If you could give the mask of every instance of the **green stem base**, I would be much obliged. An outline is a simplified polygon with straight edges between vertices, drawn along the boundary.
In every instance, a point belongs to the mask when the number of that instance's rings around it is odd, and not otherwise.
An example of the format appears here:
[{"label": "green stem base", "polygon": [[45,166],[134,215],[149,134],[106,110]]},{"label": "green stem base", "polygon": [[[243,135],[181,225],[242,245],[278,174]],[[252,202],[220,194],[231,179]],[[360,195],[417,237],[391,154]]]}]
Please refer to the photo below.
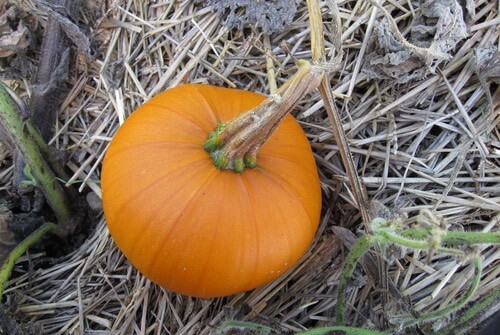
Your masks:
[{"label": "green stem base", "polygon": [[303,98],[307,94],[316,89],[323,77],[324,70],[314,67],[308,61],[298,61],[298,71],[287,82],[258,106],[226,123],[218,125],[210,135],[204,145],[205,150],[210,153],[216,168],[222,170],[232,170],[240,174],[246,168],[253,168],[257,166],[257,154],[261,147],[268,139],[284,118]]}]

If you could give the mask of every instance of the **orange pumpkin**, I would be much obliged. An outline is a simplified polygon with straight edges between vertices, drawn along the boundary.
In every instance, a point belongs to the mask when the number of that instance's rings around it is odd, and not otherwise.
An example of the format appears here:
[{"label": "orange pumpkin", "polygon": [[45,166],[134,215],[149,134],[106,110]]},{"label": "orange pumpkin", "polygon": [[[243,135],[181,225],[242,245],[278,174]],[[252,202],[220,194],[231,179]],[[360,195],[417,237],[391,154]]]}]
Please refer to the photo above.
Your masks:
[{"label": "orange pumpkin", "polygon": [[205,85],[188,84],[167,90],[147,102],[131,115],[121,127],[111,142],[103,163],[102,184],[104,212],[111,235],[128,260],[150,280],[172,291],[196,297],[219,297],[249,290],[275,279],[296,263],[310,245],[318,226],[321,207],[321,193],[317,170],[311,149],[304,132],[292,116],[287,115],[258,153],[258,167],[245,169],[242,173],[218,170],[203,145],[216,126],[261,103],[265,98],[254,93]]}]

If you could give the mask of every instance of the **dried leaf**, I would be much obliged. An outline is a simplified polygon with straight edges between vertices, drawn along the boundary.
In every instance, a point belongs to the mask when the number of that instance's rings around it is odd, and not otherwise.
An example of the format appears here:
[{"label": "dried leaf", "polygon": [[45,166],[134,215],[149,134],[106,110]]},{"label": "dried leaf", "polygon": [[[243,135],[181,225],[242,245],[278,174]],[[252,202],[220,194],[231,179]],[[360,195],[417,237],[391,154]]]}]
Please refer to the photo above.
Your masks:
[{"label": "dried leaf", "polygon": [[370,77],[378,79],[390,79],[398,83],[405,83],[414,80],[422,79],[426,74],[425,61],[416,53],[409,50],[394,36],[389,27],[385,18],[374,28],[374,33],[369,48],[371,52],[367,54],[365,62],[362,71]]},{"label": "dried leaf", "polygon": [[0,16],[0,58],[3,58],[11,56],[28,47],[30,43],[30,34],[28,28],[24,25],[22,21],[16,22],[16,24],[11,24],[17,17],[17,11],[15,7],[11,7]]},{"label": "dried leaf", "polygon": [[465,0],[465,6],[466,12],[469,17],[473,18],[476,16],[476,12],[475,1],[473,0]]},{"label": "dried leaf", "polygon": [[[456,0],[428,0],[420,6],[420,11],[415,17],[414,23],[411,29],[411,38],[416,45],[435,49],[437,52],[445,54],[454,49],[459,41],[467,37],[467,27],[465,22],[462,8]],[[438,64],[433,64],[434,69]]]},{"label": "dried leaf", "polygon": [[282,0],[267,1],[263,0],[259,1],[251,0],[208,0],[204,2],[209,6],[212,6],[223,16],[224,24],[230,28],[234,27],[241,29],[248,24],[261,27],[266,34],[270,34],[283,31],[292,21],[297,9],[296,1]]},{"label": "dried leaf", "polygon": [[58,21],[66,35],[80,51],[84,52],[88,56],[92,55],[91,54],[90,41],[88,37],[83,33],[77,25],[67,18],[60,14],[54,11],[50,10],[50,11],[54,18]]},{"label": "dried leaf", "polygon": [[475,51],[475,62],[477,73],[484,79],[491,78],[497,81],[500,79],[500,53],[494,45],[487,48],[477,48]]},{"label": "dried leaf", "polygon": [[410,29],[411,33],[410,43],[418,48],[425,48],[430,51],[427,53],[411,49],[396,37],[385,17],[375,28],[369,48],[370,52],[367,56],[367,60],[364,65],[363,72],[373,78],[382,79],[390,79],[398,83],[404,83],[414,80],[418,80],[435,71],[436,67],[444,60],[449,58],[449,52],[456,47],[457,43],[467,36],[467,32],[462,10],[459,4],[454,0],[429,0],[422,4]]}]

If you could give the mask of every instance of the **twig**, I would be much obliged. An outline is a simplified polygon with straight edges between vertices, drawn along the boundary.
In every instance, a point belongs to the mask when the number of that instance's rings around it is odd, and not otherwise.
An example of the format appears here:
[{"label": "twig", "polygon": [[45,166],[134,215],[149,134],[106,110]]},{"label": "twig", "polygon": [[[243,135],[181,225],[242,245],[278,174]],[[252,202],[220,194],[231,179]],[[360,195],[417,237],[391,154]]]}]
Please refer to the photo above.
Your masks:
[{"label": "twig", "polygon": [[[342,122],[339,114],[336,109],[332,92],[329,76],[325,75],[319,87],[319,91],[324,101],[324,106],[327,112],[331,124],[334,137],[339,147],[339,151],[346,169],[347,174],[354,193],[358,208],[360,210],[364,223],[371,222],[370,216],[366,209],[367,199],[366,190],[362,184],[356,169],[346,136],[342,126]],[[325,55],[323,36],[322,17],[318,2],[313,0],[308,0],[307,3],[309,11],[309,17],[311,29],[311,47],[313,62],[322,63],[326,62]],[[338,55],[335,63],[340,63],[340,58]]]}]

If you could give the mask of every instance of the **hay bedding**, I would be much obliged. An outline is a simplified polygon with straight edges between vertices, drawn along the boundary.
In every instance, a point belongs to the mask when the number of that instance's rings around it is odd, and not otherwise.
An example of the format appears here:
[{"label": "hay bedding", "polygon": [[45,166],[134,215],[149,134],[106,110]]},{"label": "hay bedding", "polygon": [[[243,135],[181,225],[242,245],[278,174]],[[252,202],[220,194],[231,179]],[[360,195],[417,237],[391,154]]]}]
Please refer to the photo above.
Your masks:
[{"label": "hay bedding", "polygon": [[[430,210],[455,230],[495,231],[499,226],[500,193],[498,89],[493,80],[498,79],[498,2],[468,0],[463,8],[454,1],[439,1],[450,10],[426,16],[422,15],[432,2],[396,1],[381,2],[384,7],[375,7],[368,1],[344,1],[337,3],[342,21],[343,66],[331,79],[357,171],[366,187],[371,204],[367,206],[372,217],[398,218],[407,226],[415,224],[420,210]],[[5,292],[4,306],[20,323],[34,326],[30,331],[48,334],[209,334],[226,319],[263,323],[282,333],[333,324],[338,280],[342,261],[358,235],[364,230],[354,196],[342,164],[321,99],[315,92],[294,112],[311,140],[317,158],[324,194],[324,214],[315,243],[297,266],[275,282],[254,291],[220,299],[201,300],[173,294],[151,283],[130,266],[112,242],[103,219],[75,251],[61,259],[48,259],[44,253],[31,253],[20,259]],[[80,50],[75,60],[70,81],[73,88],[63,106],[51,144],[70,154],[67,166],[74,172],[68,183],[78,182],[76,187],[90,198],[100,197],[99,172],[105,149],[120,123],[143,102],[164,89],[184,83],[208,83],[268,94],[273,87],[281,85],[293,70],[295,59],[311,59],[307,6],[299,1],[292,25],[267,37],[260,28],[228,29],[213,10],[191,1],[127,1],[86,2],[82,22],[87,24],[95,55],[91,56]],[[469,262],[437,253],[391,248],[385,275],[394,283],[397,294],[389,294],[360,267],[348,286],[349,325],[375,329],[394,328],[410,316],[449,306],[468,289],[474,271]],[[487,296],[500,285],[499,249],[483,246],[479,248],[484,268],[480,286],[472,300]],[[421,48],[434,47],[450,59],[432,60],[407,49],[389,31],[384,9],[390,13],[403,35]],[[331,1],[322,2],[327,54],[331,55],[334,45]],[[8,189],[13,169],[6,159],[0,168],[1,188]],[[428,333],[450,322],[453,316],[421,325],[420,331]],[[499,303],[491,305],[470,327],[492,315]],[[21,95],[27,88],[20,77],[11,81]],[[43,25],[46,19],[42,11],[34,11],[34,20]],[[20,8],[38,8],[38,2],[26,0]]]}]

